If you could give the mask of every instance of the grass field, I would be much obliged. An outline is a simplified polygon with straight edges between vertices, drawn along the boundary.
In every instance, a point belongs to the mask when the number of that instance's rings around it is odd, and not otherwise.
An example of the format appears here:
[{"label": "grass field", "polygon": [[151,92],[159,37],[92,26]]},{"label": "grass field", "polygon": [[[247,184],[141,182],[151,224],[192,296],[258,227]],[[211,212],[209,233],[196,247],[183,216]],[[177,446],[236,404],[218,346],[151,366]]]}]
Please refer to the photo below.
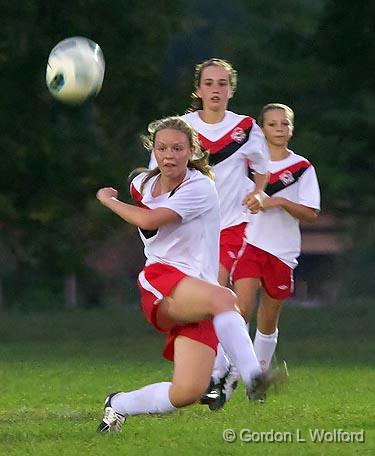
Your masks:
[{"label": "grass field", "polygon": [[[0,317],[0,455],[164,455],[220,455],[261,454],[332,455],[375,454],[375,440],[374,309],[370,303],[353,303],[352,307],[308,309],[286,306],[282,316],[278,357],[287,358],[290,376],[287,389],[269,397],[264,405],[247,403],[242,385],[222,411],[210,412],[206,406],[196,405],[166,416],[142,416],[129,418],[121,434],[99,435],[94,431],[101,418],[103,400],[108,392],[138,388],[146,384],[169,379],[172,365],[160,357],[164,339],[147,325],[138,311],[116,309],[53,313],[3,313]],[[347,432],[364,430],[365,443],[314,442],[308,432],[341,430]],[[224,429],[234,429],[238,439],[232,443],[224,442],[223,435]],[[257,443],[256,439],[285,441]],[[252,442],[240,441],[241,428],[243,440],[252,438]],[[345,441],[347,435],[340,434]]]}]

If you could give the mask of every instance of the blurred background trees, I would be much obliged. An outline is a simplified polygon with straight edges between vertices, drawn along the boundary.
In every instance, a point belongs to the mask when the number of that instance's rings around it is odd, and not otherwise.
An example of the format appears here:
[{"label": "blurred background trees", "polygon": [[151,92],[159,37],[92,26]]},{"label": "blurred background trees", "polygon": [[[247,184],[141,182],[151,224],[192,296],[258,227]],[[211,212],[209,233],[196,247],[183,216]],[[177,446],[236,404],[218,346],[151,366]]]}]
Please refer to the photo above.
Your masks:
[{"label": "blurred background trees", "polygon": [[[121,299],[127,294],[139,266],[141,246],[134,230],[103,209],[95,200],[96,189],[104,185],[117,186],[124,199],[128,198],[127,174],[134,168],[149,163],[138,138],[148,122],[161,116],[184,112],[189,105],[195,64],[212,56],[229,59],[239,71],[239,87],[231,106],[233,110],[255,116],[263,104],[274,101],[285,103],[296,109],[296,131],[291,148],[311,159],[317,168],[322,190],[323,209],[353,220],[353,249],[356,267],[374,257],[375,248],[370,240],[375,210],[374,149],[375,96],[372,70],[375,66],[374,47],[371,33],[374,28],[375,4],[361,0],[351,3],[334,0],[287,0],[275,7],[258,0],[235,0],[231,2],[168,0],[158,2],[118,0],[78,0],[63,7],[55,0],[0,1],[1,20],[0,39],[0,129],[1,166],[0,172],[0,306],[41,307],[92,305],[100,302],[100,296],[114,290],[114,282],[124,284],[118,292]],[[87,36],[100,44],[106,59],[106,73],[102,91],[96,99],[78,108],[65,107],[50,96],[44,84],[45,66],[50,49],[61,39],[75,35]],[[371,281],[363,279],[364,270],[358,276],[352,289],[365,291]],[[346,256],[340,275],[348,277],[353,266]]]}]

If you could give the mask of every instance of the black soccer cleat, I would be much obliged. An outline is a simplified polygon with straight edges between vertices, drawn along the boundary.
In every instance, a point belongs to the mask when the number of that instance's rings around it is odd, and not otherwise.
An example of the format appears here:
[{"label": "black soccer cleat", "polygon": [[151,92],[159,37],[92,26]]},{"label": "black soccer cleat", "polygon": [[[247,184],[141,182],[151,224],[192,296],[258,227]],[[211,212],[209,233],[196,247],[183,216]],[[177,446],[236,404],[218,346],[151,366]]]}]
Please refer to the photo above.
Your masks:
[{"label": "black soccer cleat", "polygon": [[201,404],[209,405],[210,410],[214,411],[218,410],[223,407],[226,401],[230,400],[233,392],[236,388],[238,384],[238,375],[237,370],[234,366],[230,366],[230,367],[223,377],[219,379],[219,380],[216,384],[212,378],[209,386],[206,392],[202,397],[200,401]]},{"label": "black soccer cleat", "polygon": [[97,428],[97,432],[103,433],[114,432],[121,432],[123,423],[126,421],[126,416],[119,413],[114,410],[111,405],[111,401],[112,397],[119,393],[117,391],[116,393],[112,393],[108,395],[105,401],[104,406],[104,415],[103,419]]}]

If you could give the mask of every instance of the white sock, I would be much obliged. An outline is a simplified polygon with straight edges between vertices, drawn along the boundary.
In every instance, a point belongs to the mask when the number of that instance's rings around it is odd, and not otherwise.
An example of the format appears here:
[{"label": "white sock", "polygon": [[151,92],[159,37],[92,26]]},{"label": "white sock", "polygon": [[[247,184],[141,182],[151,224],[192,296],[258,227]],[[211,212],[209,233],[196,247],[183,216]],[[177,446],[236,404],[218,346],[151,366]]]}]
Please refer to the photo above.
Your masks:
[{"label": "white sock", "polygon": [[112,408],[117,412],[125,416],[131,416],[141,414],[145,414],[166,413],[176,409],[171,403],[169,399],[169,390],[171,386],[171,382],[160,382],[162,383],[150,384],[138,390],[127,392],[121,392],[112,397],[111,402]]},{"label": "white sock", "polygon": [[254,349],[262,369],[262,371],[266,371],[269,367],[274,353],[276,348],[278,336],[278,328],[274,333],[269,335],[265,335],[258,330],[256,332],[254,343]]},{"label": "white sock", "polygon": [[223,349],[221,344],[219,342],[217,352],[214,365],[212,372],[212,376],[213,378],[215,383],[217,383],[218,382],[220,378],[224,377],[224,376],[228,370],[230,365],[230,362]]},{"label": "white sock", "polygon": [[261,369],[255,353],[251,339],[247,330],[245,321],[241,315],[236,311],[227,311],[213,317],[213,323],[217,336],[225,352],[232,362],[238,368],[241,378],[248,387],[254,377],[261,373]]}]

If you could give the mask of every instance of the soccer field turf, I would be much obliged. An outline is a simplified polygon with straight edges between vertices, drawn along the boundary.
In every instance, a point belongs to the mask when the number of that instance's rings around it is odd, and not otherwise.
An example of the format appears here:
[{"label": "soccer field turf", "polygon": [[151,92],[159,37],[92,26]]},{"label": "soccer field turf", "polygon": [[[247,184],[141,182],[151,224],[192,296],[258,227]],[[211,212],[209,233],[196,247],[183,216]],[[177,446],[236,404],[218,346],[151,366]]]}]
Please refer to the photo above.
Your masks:
[{"label": "soccer field turf", "polygon": [[[160,358],[164,338],[147,325],[139,311],[117,309],[53,313],[3,313],[0,320],[0,455],[170,455],[193,455],[282,454],[332,455],[375,454],[375,403],[373,311],[370,305],[356,303],[354,307],[307,309],[286,306],[281,318],[278,357],[287,359],[290,376],[287,388],[276,394],[270,394],[264,405],[246,402],[243,385],[239,386],[230,402],[219,412],[211,412],[206,406],[196,405],[168,415],[130,417],[120,434],[96,434],[96,427],[102,416],[103,400],[108,392],[134,389],[153,382],[169,380],[172,364]],[[223,434],[226,429],[228,438],[235,433],[237,438],[231,443],[224,441]],[[319,442],[323,435],[327,441]],[[365,442],[353,442],[356,438]]]}]

